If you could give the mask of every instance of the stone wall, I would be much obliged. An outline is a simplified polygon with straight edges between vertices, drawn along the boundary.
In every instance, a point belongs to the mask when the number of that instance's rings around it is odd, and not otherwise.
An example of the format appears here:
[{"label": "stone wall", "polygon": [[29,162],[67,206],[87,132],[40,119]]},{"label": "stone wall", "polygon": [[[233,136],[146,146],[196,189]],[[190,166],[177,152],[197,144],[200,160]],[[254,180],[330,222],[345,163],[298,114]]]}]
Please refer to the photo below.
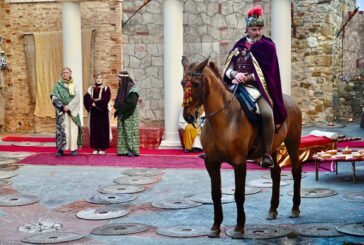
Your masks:
[{"label": "stone wall", "polygon": [[[141,120],[145,123],[164,120],[164,96],[163,21],[163,0],[153,0],[140,11],[127,23],[123,29],[124,45],[124,67],[132,76],[141,90],[140,94],[142,103],[140,108]],[[232,0],[228,1],[214,0],[200,0],[198,1],[183,1],[184,5],[184,55],[188,57],[191,61],[201,61],[210,55],[210,60],[216,62],[218,66],[222,69],[227,54],[233,43],[243,35],[245,30],[245,14],[255,3],[259,3],[266,10],[265,15],[267,34],[270,35],[270,0],[252,0],[248,1]],[[126,21],[131,14],[142,4],[142,1],[123,0],[123,21]]]},{"label": "stone wall", "polygon": [[[322,1],[318,0],[307,0],[303,1],[294,1],[293,10],[294,35],[292,35],[292,95],[302,108],[304,121],[305,124],[322,123],[345,118],[352,109],[351,103],[343,101],[342,96],[339,92],[342,85],[340,78],[343,73],[343,69],[350,69],[348,64],[359,55],[348,48],[343,48],[343,39],[335,36],[341,26],[348,17],[348,11],[355,8],[355,0],[349,0],[342,1],[336,0]],[[232,1],[208,0],[184,1],[184,55],[193,61],[199,61],[209,56],[222,69],[227,54],[234,42],[242,36],[245,29],[245,12],[255,4],[260,4],[265,9],[265,32],[268,37],[271,31],[270,24],[270,1]],[[143,105],[141,110],[145,120],[163,120],[163,112],[163,84],[163,1],[157,0],[150,3],[125,26],[123,33],[125,40],[124,49],[125,69],[131,70],[142,90]],[[133,1],[124,1],[123,19],[127,18],[141,3]],[[357,46],[358,39],[347,40],[348,35],[343,38],[353,47]],[[353,36],[358,35],[358,28],[351,31]]]},{"label": "stone wall", "polygon": [[[7,1],[0,1],[1,28],[0,35],[4,38],[3,47],[7,55],[10,67],[10,71],[4,72],[4,92],[6,100],[5,125],[3,130],[11,132],[54,131],[54,119],[46,118],[35,118],[33,114],[34,106],[30,101],[26,65],[25,53],[23,39],[23,33],[35,32],[58,31],[62,31],[62,4],[54,1],[42,3],[37,2],[31,3],[11,3]],[[116,94],[117,82],[117,71],[121,69],[122,65],[122,39],[120,22],[121,20],[121,1],[113,1],[89,1],[81,3],[82,29],[95,29],[95,39],[94,72],[103,72],[105,75],[105,79],[113,89],[113,94]],[[88,84],[91,81],[83,81]]]},{"label": "stone wall", "polygon": [[354,8],[354,1],[341,1],[335,0],[325,1],[311,0],[309,1],[296,1],[294,8],[294,21],[296,33],[292,40],[292,93],[295,99],[300,103],[303,114],[303,118],[305,123],[327,122],[336,120],[339,113],[338,84],[338,79],[341,75],[343,67],[343,60],[342,43],[341,38],[337,38],[336,34],[345,20],[347,11]]},{"label": "stone wall", "polygon": [[[363,112],[364,98],[363,94],[364,90],[364,56],[363,52],[364,48],[364,16],[363,11],[359,11],[351,20],[346,27],[343,38],[344,51],[343,62],[343,68],[342,75],[338,81],[340,109],[339,110],[339,118],[348,119],[360,120]],[[354,12],[348,10],[346,16],[348,16]]]}]

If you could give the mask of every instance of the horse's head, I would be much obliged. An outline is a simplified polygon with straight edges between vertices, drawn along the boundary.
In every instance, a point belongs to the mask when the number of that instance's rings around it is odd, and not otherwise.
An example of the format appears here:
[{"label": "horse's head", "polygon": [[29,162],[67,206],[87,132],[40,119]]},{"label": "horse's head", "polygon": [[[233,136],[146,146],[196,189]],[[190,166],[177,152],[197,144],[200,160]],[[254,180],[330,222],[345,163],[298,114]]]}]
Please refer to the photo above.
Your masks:
[{"label": "horse's head", "polygon": [[188,59],[184,55],[182,58],[182,64],[184,69],[183,76],[181,83],[184,91],[183,104],[183,116],[187,123],[195,123],[200,108],[204,101],[204,69],[208,63],[209,58],[200,63],[189,63]]}]

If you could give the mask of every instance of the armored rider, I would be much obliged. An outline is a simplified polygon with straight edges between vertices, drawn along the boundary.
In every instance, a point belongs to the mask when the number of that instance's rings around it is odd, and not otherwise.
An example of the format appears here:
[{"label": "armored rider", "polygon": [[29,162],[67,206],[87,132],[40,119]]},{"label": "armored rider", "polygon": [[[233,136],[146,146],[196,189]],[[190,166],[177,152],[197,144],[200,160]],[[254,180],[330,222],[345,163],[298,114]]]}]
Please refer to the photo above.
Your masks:
[{"label": "armored rider", "polygon": [[251,85],[260,91],[261,95],[256,102],[259,108],[262,121],[264,146],[265,153],[260,164],[264,168],[271,168],[275,166],[271,155],[274,135],[286,118],[287,113],[284,105],[281,84],[278,60],[274,42],[269,38],[263,35],[264,22],[263,17],[263,10],[261,6],[257,6],[248,11],[246,19],[246,35],[235,43],[228,56],[225,63],[224,74],[224,81],[230,86],[237,84],[239,86]]}]

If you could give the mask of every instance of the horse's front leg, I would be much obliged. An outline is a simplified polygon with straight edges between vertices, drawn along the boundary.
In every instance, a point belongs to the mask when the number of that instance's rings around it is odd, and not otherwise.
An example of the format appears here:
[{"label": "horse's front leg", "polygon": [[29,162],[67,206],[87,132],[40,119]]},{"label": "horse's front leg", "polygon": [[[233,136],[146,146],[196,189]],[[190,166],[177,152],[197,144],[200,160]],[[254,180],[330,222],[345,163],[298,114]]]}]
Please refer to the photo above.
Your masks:
[{"label": "horse's front leg", "polygon": [[221,163],[217,162],[210,162],[207,157],[206,159],[205,157],[205,165],[211,180],[211,192],[214,208],[214,223],[211,228],[210,232],[207,236],[211,238],[216,238],[220,237],[221,228],[220,227],[223,220],[223,213],[221,199],[222,196],[221,191],[221,170],[220,172]]},{"label": "horse's front leg", "polygon": [[268,214],[266,218],[270,220],[276,219],[278,215],[278,211],[277,210],[279,205],[280,185],[281,173],[281,169],[278,163],[277,162],[277,152],[272,153],[272,157],[274,161],[274,168],[271,169],[272,188],[271,205]]},{"label": "horse's front leg", "polygon": [[244,204],[245,200],[245,193],[246,171],[246,164],[244,160],[244,163],[240,164],[234,165],[235,183],[235,200],[237,208],[237,221],[232,238],[237,239],[242,239],[244,234],[245,218]]}]

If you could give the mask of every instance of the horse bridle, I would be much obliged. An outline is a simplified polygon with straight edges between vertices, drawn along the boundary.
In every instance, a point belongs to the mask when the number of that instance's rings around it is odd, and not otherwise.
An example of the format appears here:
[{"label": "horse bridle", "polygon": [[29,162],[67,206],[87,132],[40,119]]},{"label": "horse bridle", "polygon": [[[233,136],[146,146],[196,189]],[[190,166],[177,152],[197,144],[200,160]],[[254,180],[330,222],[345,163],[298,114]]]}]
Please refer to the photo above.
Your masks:
[{"label": "horse bridle", "polygon": [[[205,119],[209,118],[217,114],[223,110],[229,105],[236,93],[238,86],[235,86],[232,96],[230,97],[228,101],[225,102],[224,106],[216,111],[212,112],[208,114],[203,117],[201,117],[201,121],[199,125],[197,126],[199,127],[204,123]],[[195,117],[197,120],[199,112],[201,106],[204,102],[204,93],[205,93],[204,89],[205,89],[204,85],[204,81],[203,78],[201,82],[203,90],[200,101],[200,104],[196,106],[197,108],[195,113]],[[190,77],[186,82],[186,83],[191,81],[190,80],[194,77],[203,77],[204,75],[203,73],[197,72],[189,72],[186,74],[190,75]]]}]

